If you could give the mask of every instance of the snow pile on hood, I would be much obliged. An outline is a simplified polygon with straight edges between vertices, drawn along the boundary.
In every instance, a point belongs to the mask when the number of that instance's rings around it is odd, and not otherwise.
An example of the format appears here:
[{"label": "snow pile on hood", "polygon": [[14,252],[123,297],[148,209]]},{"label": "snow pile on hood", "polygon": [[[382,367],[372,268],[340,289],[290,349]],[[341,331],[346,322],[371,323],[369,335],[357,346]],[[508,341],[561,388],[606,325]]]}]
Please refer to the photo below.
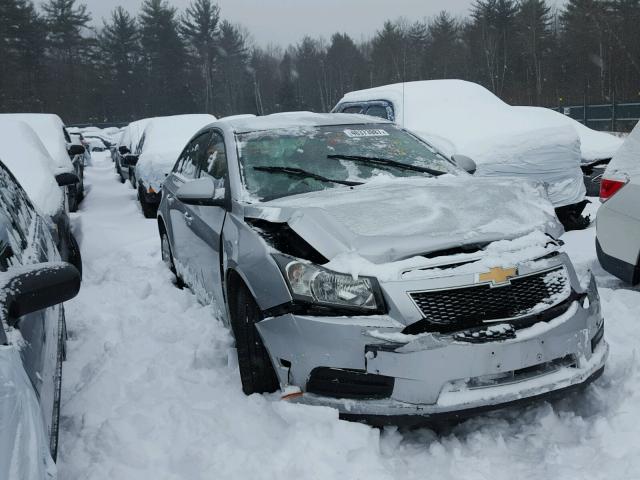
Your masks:
[{"label": "snow pile on hood", "polygon": [[516,238],[535,231],[542,231],[558,237],[563,231],[558,223],[553,208],[541,188],[533,183],[510,179],[473,178],[466,175],[458,177],[449,175],[437,178],[399,178],[379,177],[361,186],[337,188],[283,198],[246,208],[246,215],[269,220],[275,223],[287,222],[289,226],[329,260],[346,253],[355,253],[375,263],[395,261],[464,245]]},{"label": "snow pile on hood", "polygon": [[567,116],[552,110],[540,107],[512,107],[525,114],[533,126],[538,126],[542,128],[570,126],[575,130],[580,139],[580,146],[582,162],[587,164],[600,160],[611,159],[623,143],[623,139],[606,132],[602,132],[594,130]]},{"label": "snow pile on hood", "polygon": [[51,216],[58,212],[62,207],[63,203],[62,191],[56,182],[52,168],[52,161],[46,149],[32,128],[23,122],[4,118],[0,118],[0,159],[13,174],[24,189],[31,200],[40,211],[46,215]]},{"label": "snow pile on hood", "polygon": [[640,122],[634,128],[605,170],[604,178],[614,178],[640,180]]},{"label": "snow pile on hood", "polygon": [[171,170],[181,152],[192,137],[202,128],[216,121],[214,116],[206,114],[197,114],[195,115],[182,115],[153,118],[144,130],[144,142],[136,168],[136,178],[141,181],[148,187],[152,187],[158,192],[166,176]]},{"label": "snow pile on hood", "polygon": [[74,168],[68,153],[66,141],[64,133],[64,124],[58,115],[52,114],[43,114],[22,113],[18,114],[4,114],[0,115],[0,119],[5,118],[21,121],[30,126],[36,133],[39,137],[49,153],[50,157],[53,161],[53,165],[55,173],[66,172],[73,172]]},{"label": "snow pile on hood", "polygon": [[586,192],[582,179],[580,145],[577,133],[569,125],[562,128],[532,124],[528,116],[518,109],[512,107],[478,84],[459,80],[432,80],[390,85],[349,93],[343,97],[342,102],[385,100],[393,102],[396,122],[417,134],[440,149],[446,155],[460,154],[469,156],[477,162],[479,175],[523,176],[543,181],[550,185],[551,202],[557,207],[573,204],[583,200]]}]

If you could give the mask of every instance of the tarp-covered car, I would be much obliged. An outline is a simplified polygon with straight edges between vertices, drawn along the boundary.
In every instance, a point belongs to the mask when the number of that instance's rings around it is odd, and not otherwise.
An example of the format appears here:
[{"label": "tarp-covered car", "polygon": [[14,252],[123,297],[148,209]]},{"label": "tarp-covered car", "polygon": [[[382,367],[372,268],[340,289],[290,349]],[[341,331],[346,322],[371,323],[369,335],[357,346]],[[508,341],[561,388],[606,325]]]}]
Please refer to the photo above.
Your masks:
[{"label": "tarp-covered car", "polygon": [[563,231],[541,185],[521,179],[473,178],[427,143],[390,122],[359,115],[300,113],[218,121],[199,131],[186,146],[164,184],[158,218],[163,260],[202,300],[217,305],[234,334],[243,389],[247,394],[281,389],[291,401],[336,407],[344,417],[381,424],[430,421],[438,417],[456,417],[550,394],[559,394],[585,385],[602,373],[608,349],[603,337],[604,325],[594,278],[578,279],[568,256],[560,251],[558,237]]},{"label": "tarp-covered car", "polygon": [[447,156],[464,155],[472,158],[478,165],[477,176],[513,176],[543,182],[562,222],[569,228],[586,227],[589,222],[580,217],[585,205],[585,188],[581,166],[581,149],[579,135],[571,125],[551,125],[532,120],[533,116],[507,104],[478,84],[459,80],[433,80],[395,84],[347,93],[334,109],[334,112],[360,113],[389,119],[410,130],[436,146]]}]

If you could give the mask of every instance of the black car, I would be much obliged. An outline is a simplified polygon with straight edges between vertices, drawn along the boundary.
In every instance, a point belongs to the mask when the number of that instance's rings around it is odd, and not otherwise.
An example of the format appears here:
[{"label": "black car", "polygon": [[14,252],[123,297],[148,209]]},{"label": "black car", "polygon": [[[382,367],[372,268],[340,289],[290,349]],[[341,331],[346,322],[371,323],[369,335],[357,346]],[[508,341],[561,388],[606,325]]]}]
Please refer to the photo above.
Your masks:
[{"label": "black car", "polygon": [[46,220],[37,213],[27,195],[10,171],[0,161],[0,446],[0,478],[40,479],[47,478],[46,472],[56,471],[53,465],[57,454],[62,365],[65,355],[66,331],[64,309],[61,303],[74,297],[80,289],[80,274],[72,265],[60,261],[60,255],[48,228]]}]

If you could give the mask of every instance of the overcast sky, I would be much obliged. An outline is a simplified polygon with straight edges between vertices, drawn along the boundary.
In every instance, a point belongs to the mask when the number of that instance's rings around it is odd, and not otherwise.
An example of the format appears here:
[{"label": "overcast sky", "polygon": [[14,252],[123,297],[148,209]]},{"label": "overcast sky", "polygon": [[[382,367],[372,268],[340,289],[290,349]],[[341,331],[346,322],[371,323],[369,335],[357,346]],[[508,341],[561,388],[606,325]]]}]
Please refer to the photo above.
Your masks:
[{"label": "overcast sky", "polygon": [[[265,45],[269,44],[284,45],[297,42],[305,35],[328,37],[336,31],[348,33],[357,40],[368,38],[380,27],[384,20],[402,17],[414,20],[430,17],[445,9],[457,16],[465,15],[473,0],[218,0],[223,17],[237,23],[244,25],[251,33],[258,44]],[[142,0],[78,0],[87,5],[94,18],[94,23],[101,26],[103,17],[108,17],[115,6],[121,5],[133,12],[137,12]],[[169,0],[170,4],[182,9],[192,0]]]}]

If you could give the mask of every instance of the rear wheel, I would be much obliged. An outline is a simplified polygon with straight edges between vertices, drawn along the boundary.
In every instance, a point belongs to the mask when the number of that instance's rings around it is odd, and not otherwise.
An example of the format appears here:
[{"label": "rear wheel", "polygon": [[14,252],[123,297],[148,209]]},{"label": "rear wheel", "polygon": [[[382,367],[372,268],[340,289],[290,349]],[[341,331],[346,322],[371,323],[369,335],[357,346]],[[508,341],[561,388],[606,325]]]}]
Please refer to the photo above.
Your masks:
[{"label": "rear wheel", "polygon": [[240,282],[236,292],[232,292],[231,301],[231,323],[235,339],[242,387],[245,394],[249,395],[255,393],[270,393],[279,389],[279,383],[267,351],[257,330],[256,323],[262,319],[262,315],[258,306],[247,287]]}]

